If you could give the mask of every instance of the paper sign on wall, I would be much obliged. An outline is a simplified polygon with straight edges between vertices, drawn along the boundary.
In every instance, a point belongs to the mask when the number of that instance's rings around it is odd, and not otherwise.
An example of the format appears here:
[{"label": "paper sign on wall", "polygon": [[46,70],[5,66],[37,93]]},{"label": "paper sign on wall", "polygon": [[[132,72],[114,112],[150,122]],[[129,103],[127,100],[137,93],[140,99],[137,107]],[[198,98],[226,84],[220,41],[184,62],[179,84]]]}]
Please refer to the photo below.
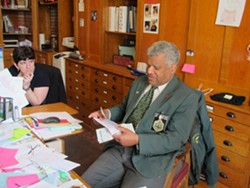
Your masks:
[{"label": "paper sign on wall", "polygon": [[216,23],[218,25],[232,26],[237,27],[240,25],[245,6],[246,0],[220,0],[217,14]]}]

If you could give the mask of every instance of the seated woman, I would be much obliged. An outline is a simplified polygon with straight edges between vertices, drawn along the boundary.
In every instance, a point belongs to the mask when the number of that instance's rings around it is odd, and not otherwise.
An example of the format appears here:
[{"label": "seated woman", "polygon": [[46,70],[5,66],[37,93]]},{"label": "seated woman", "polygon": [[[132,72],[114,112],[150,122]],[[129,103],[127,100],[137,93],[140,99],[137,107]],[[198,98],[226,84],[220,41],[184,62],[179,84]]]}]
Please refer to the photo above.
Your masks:
[{"label": "seated woman", "polygon": [[44,104],[49,90],[50,85],[50,81],[47,73],[45,72],[37,66],[35,64],[35,55],[34,50],[30,47],[25,46],[21,46],[14,49],[13,54],[14,66],[10,67],[9,70],[13,77],[14,76],[23,77],[23,88],[26,92],[26,97],[29,103],[29,106],[32,106]]}]

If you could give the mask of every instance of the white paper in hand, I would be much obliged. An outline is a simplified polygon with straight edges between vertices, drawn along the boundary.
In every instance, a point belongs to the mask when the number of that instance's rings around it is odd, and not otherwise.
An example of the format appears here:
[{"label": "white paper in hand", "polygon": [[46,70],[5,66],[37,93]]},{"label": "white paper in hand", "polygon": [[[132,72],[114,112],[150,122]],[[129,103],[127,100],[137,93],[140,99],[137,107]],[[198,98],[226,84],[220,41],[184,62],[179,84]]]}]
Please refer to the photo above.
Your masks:
[{"label": "white paper in hand", "polygon": [[111,135],[118,134],[120,134],[120,132],[117,128],[118,125],[114,122],[108,119],[105,119],[107,118],[101,120],[97,118],[94,118],[94,120],[98,122],[100,124],[107,128]]},{"label": "white paper in hand", "polygon": [[[110,133],[107,128],[103,127],[105,128],[96,129],[96,131],[97,139],[99,143],[103,143],[108,141],[113,140],[113,138],[111,134]],[[121,126],[130,130],[133,132],[135,132],[134,129],[133,125],[130,123],[128,124],[121,124]]]}]

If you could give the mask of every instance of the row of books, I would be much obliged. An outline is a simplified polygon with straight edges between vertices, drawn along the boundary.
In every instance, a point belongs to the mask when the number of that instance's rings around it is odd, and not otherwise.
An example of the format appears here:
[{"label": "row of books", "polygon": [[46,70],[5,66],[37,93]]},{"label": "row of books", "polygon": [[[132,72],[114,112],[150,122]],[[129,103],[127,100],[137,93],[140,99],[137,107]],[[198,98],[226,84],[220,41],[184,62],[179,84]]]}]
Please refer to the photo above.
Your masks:
[{"label": "row of books", "polygon": [[118,32],[136,32],[136,7],[134,6],[111,6],[107,9],[109,9],[109,25],[108,29],[109,31]]}]

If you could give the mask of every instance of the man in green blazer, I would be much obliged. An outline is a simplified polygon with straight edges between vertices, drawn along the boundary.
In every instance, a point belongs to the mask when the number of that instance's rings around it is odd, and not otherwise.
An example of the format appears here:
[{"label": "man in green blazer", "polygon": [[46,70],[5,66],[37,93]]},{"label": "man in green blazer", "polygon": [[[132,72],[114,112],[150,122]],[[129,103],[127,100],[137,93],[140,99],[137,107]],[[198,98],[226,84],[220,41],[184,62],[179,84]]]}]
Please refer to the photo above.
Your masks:
[{"label": "man in green blazer", "polygon": [[[198,96],[195,92],[176,77],[175,73],[177,69],[180,57],[180,53],[178,49],[174,44],[164,41],[160,41],[154,43],[148,50],[147,75],[140,77],[133,82],[127,97],[125,97],[122,103],[109,109],[104,110],[105,115],[115,122],[130,123],[134,123],[135,133],[130,130],[120,126],[118,128],[122,134],[113,135],[114,141],[107,144],[104,152],[87,170],[81,177],[93,188],[117,187],[128,188],[148,187],[147,188],[155,187],[159,188],[164,186],[167,173],[172,169],[175,157],[184,151],[185,145],[189,137],[197,110],[198,102]],[[152,87],[157,87],[153,92],[153,94],[150,105],[138,122],[134,121],[138,116],[134,114],[144,95]],[[90,114],[88,118],[104,118],[99,110]]]}]

